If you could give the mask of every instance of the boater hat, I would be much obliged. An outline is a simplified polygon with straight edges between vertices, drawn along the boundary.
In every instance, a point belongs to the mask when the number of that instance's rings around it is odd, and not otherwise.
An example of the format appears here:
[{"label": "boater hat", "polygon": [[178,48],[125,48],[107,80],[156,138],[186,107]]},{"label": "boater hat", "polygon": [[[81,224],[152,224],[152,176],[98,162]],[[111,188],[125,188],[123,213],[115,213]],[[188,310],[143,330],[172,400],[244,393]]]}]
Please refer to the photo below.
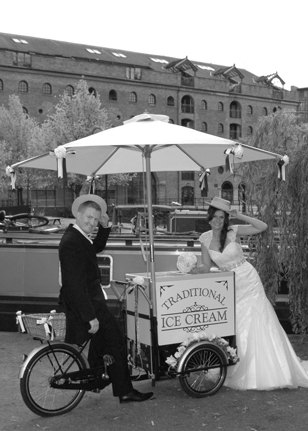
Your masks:
[{"label": "boater hat", "polygon": [[219,209],[228,213],[231,211],[231,205],[230,201],[223,199],[219,197],[214,197],[210,203],[209,201],[209,206]]},{"label": "boater hat", "polygon": [[72,213],[75,218],[76,218],[80,205],[88,201],[94,202],[99,205],[101,209],[101,213],[104,214],[107,212],[107,206],[105,200],[99,196],[94,194],[84,194],[82,195],[81,195],[75,199],[72,205]]}]

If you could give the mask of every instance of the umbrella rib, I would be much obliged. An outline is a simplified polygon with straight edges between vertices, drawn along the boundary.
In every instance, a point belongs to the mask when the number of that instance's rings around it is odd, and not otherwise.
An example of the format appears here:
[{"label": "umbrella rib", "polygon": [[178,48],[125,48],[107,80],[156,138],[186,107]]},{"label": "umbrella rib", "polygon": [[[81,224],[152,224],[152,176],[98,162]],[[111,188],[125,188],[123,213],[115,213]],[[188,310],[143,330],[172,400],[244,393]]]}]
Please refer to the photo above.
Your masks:
[{"label": "umbrella rib", "polygon": [[246,144],[239,143],[242,147],[246,148],[259,152],[267,154],[274,156],[278,159],[281,159],[282,156],[280,154],[272,152],[259,148],[251,146],[250,146]]}]

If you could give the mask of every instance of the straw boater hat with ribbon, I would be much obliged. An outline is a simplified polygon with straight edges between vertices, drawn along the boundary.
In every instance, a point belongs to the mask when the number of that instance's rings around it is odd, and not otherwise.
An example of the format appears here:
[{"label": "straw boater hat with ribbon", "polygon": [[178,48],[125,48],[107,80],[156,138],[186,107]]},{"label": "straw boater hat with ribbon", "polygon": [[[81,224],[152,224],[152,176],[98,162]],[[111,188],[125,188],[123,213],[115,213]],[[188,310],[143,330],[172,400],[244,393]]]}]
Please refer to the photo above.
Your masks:
[{"label": "straw boater hat with ribbon", "polygon": [[219,197],[214,197],[210,203],[209,201],[209,206],[212,207],[219,209],[228,213],[231,211],[231,205],[230,201],[223,199]]},{"label": "straw boater hat with ribbon", "polygon": [[81,195],[75,199],[72,205],[72,213],[75,218],[77,217],[78,210],[81,204],[82,204],[89,201],[94,202],[99,205],[101,209],[101,213],[104,214],[107,212],[107,206],[105,200],[99,196],[94,194],[84,194],[82,195]]}]

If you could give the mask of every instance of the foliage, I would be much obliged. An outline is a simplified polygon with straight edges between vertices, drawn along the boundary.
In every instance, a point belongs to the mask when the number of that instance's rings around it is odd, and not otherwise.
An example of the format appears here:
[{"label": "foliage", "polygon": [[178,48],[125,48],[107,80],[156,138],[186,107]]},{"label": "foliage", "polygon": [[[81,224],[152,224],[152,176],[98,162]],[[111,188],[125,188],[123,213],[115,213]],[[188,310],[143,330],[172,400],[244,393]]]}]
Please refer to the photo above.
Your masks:
[{"label": "foliage", "polygon": [[256,251],[253,256],[256,268],[259,272],[269,299],[273,302],[282,278],[287,277],[288,282],[291,317],[294,332],[306,332],[308,325],[307,270],[306,266],[308,261],[307,235],[308,227],[308,204],[307,199],[308,185],[307,166],[308,162],[307,141],[308,135],[307,126],[299,123],[295,115],[281,112],[260,119],[254,136],[249,144],[253,146],[289,156],[290,162],[286,169],[286,181],[281,181],[278,177],[278,167],[273,166],[273,162],[253,162],[243,168],[242,174],[245,179],[247,207],[250,212],[259,217],[268,225],[268,230],[256,239]]}]

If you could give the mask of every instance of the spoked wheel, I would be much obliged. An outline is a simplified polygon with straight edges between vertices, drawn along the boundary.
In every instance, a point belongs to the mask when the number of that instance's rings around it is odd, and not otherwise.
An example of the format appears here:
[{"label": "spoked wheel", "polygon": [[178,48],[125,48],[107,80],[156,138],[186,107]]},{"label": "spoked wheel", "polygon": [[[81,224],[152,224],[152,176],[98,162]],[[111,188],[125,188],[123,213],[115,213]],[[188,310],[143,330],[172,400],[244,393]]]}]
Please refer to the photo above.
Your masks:
[{"label": "spoked wheel", "polygon": [[68,412],[77,406],[85,394],[85,390],[80,389],[70,390],[55,389],[49,384],[54,376],[58,376],[64,373],[77,371],[87,368],[86,360],[79,354],[73,346],[60,344],[52,344],[52,349],[48,346],[39,351],[32,357],[27,366],[20,381],[20,387],[23,400],[30,410],[41,416],[51,416],[60,415]]},{"label": "spoked wheel", "polygon": [[36,216],[28,214],[18,214],[20,215],[11,216],[10,219],[14,224],[16,227],[25,228],[36,228],[44,226],[48,224],[49,222],[48,218],[43,216]]},{"label": "spoked wheel", "polygon": [[203,345],[197,346],[187,354],[187,356],[184,360],[182,369],[181,370],[182,373],[179,378],[183,390],[190,396],[198,398],[212,395],[218,391],[225,381],[227,368],[227,360],[224,352],[217,346],[212,344]]}]

